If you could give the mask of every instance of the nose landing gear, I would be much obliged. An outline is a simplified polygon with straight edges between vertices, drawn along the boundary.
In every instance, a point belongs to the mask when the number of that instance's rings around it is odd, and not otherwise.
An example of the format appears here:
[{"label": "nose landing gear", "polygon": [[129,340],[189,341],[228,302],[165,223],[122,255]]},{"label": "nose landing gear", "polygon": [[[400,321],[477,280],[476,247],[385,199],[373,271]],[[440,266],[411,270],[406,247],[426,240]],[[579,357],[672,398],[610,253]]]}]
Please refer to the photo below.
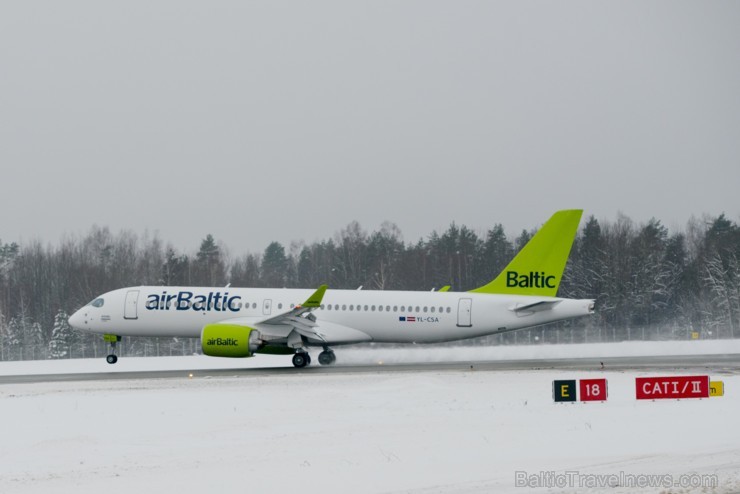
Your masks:
[{"label": "nose landing gear", "polygon": [[111,352],[106,358],[107,364],[114,364],[117,362],[118,358],[116,354],[116,346],[117,342],[121,341],[121,336],[109,334],[105,334],[104,337],[105,341],[110,343]]}]

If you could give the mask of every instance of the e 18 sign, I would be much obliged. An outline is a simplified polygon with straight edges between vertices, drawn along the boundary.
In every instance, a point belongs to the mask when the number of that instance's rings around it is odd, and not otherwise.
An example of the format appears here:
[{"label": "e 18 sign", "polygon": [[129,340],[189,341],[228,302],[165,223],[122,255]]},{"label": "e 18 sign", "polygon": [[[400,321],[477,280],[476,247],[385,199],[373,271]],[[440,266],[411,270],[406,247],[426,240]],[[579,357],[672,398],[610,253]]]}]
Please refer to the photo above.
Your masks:
[{"label": "e 18 sign", "polygon": [[607,389],[607,380],[603,378],[598,379],[566,380],[557,380],[553,381],[553,398],[555,402],[572,402],[579,401],[583,402],[594,401],[606,401],[608,396]]},{"label": "e 18 sign", "polygon": [[607,379],[584,379],[579,381],[580,389],[580,401],[607,401]]}]

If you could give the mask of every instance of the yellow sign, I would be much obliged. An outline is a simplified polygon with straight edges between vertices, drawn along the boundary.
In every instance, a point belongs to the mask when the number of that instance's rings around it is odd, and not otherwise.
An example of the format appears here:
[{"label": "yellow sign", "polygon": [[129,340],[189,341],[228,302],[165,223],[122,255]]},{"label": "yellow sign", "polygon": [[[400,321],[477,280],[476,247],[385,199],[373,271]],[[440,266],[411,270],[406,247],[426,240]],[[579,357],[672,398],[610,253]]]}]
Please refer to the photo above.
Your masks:
[{"label": "yellow sign", "polygon": [[691,335],[692,340],[698,340],[699,338],[699,332],[692,332]]},{"label": "yellow sign", "polygon": [[721,381],[710,381],[710,397],[724,396],[724,383]]}]

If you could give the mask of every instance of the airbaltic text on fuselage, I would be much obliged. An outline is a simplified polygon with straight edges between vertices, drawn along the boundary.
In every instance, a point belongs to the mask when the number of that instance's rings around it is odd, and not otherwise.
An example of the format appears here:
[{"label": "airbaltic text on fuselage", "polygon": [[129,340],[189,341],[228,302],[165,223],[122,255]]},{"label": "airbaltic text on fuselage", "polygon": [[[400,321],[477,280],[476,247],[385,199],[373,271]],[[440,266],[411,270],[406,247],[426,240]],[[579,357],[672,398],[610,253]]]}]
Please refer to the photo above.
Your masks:
[{"label": "airbaltic text on fuselage", "polygon": [[530,272],[527,274],[521,274],[515,271],[506,271],[506,286],[509,287],[532,288],[555,288],[554,282],[556,277],[552,275],[548,275],[544,272]]},{"label": "airbaltic text on fuselage", "polygon": [[182,311],[186,310],[205,311],[227,311],[238,312],[240,308],[238,304],[241,302],[241,296],[229,296],[228,292],[223,293],[219,292],[210,292],[206,295],[196,295],[192,292],[186,291],[181,291],[176,294],[168,294],[166,291],[161,294],[151,294],[147,296],[146,307],[147,310],[175,310]]}]

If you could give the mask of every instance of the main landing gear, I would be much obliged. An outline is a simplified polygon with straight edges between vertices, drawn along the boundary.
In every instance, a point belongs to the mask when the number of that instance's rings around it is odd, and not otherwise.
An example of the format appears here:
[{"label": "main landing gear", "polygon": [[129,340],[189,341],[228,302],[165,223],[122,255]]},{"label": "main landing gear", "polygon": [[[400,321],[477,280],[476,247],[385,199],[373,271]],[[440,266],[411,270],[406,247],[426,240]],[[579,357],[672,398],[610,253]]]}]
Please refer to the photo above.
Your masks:
[{"label": "main landing gear", "polygon": [[117,362],[118,358],[116,354],[116,345],[118,341],[121,341],[121,336],[107,334],[103,336],[106,341],[110,343],[111,352],[106,358],[107,364],[114,364]]},{"label": "main landing gear", "polygon": [[[305,351],[300,351],[295,353],[292,360],[293,365],[297,368],[303,368],[311,364],[311,356]],[[319,354],[318,361],[323,366],[328,366],[333,365],[336,361],[336,357],[333,351],[325,346],[324,350]]]},{"label": "main landing gear", "polygon": [[301,368],[305,367],[311,363],[311,359],[310,355],[306,352],[299,352],[293,355],[292,361],[293,365],[297,368]]},{"label": "main landing gear", "polygon": [[333,365],[336,361],[336,357],[334,353],[331,349],[325,347],[323,351],[319,355],[319,363],[324,366],[328,366]]}]

